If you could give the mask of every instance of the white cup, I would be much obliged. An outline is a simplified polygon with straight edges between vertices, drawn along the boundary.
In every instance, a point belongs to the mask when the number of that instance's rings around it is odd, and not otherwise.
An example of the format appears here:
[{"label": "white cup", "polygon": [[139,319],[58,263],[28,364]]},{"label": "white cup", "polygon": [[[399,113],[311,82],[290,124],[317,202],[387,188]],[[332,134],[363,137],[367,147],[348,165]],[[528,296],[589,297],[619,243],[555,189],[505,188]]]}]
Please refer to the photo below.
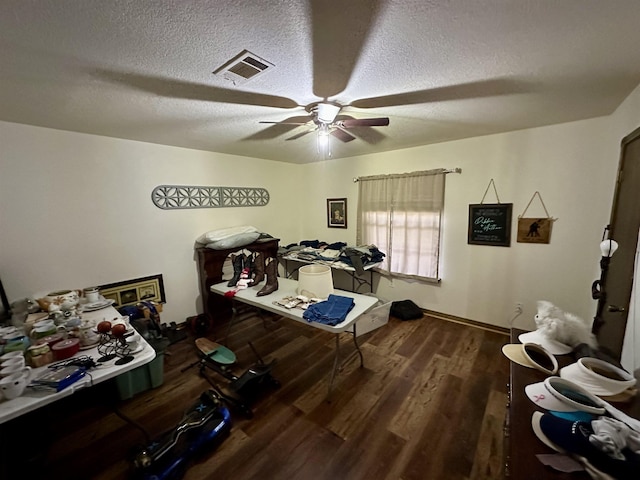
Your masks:
[{"label": "white cup", "polygon": [[6,399],[11,400],[18,397],[22,395],[27,386],[29,381],[27,376],[23,374],[18,372],[7,376],[0,379],[0,390]]},{"label": "white cup", "polygon": [[16,374],[24,375],[27,380],[31,377],[31,367],[29,366],[14,365],[6,367],[0,369],[0,377],[3,378]]},{"label": "white cup", "polygon": [[34,327],[29,334],[32,339],[38,339],[46,337],[54,334],[58,331],[56,326],[53,322],[44,326]]},{"label": "white cup", "polygon": [[23,357],[24,353],[21,351],[13,351],[3,354],[0,358],[0,363],[2,363],[12,358],[19,357]]},{"label": "white cup", "polygon": [[101,338],[95,329],[94,323],[89,321],[83,321],[75,332],[75,334],[80,341],[81,347],[86,347],[97,344]]},{"label": "white cup", "polygon": [[13,339],[23,335],[23,333],[13,326],[9,327],[7,327],[2,329],[0,333],[2,335],[2,339],[7,342]]},{"label": "white cup", "polygon": [[5,360],[0,361],[0,369],[3,369],[8,367],[17,366],[23,367],[26,365],[26,361],[24,355],[20,355],[18,356],[10,357]]},{"label": "white cup", "polygon": [[125,338],[125,341],[129,350],[129,351],[133,352],[134,351],[139,347],[140,343],[140,337],[138,334],[134,334]]},{"label": "white cup", "polygon": [[99,302],[100,298],[99,289],[96,287],[92,287],[84,289],[85,298],[87,303],[91,304],[94,303]]},{"label": "white cup", "polygon": [[52,319],[42,319],[44,320],[40,320],[33,323],[33,328],[37,328],[41,327],[46,328],[55,328],[55,321]]}]

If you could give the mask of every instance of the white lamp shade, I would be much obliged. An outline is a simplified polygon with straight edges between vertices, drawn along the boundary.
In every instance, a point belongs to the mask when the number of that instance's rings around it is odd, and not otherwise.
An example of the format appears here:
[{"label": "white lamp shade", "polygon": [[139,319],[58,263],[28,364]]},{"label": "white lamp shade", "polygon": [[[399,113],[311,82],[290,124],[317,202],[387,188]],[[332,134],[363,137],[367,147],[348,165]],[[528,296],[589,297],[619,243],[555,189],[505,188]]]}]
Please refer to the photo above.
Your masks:
[{"label": "white lamp shade", "polygon": [[338,106],[326,103],[319,103],[317,106],[317,117],[319,122],[326,124],[332,123],[335,119],[341,108]]},{"label": "white lamp shade", "polygon": [[618,248],[618,244],[615,240],[609,239],[605,239],[607,240],[602,241],[600,245],[600,249],[603,257],[609,257],[613,256],[613,255]]},{"label": "white lamp shade", "polygon": [[325,265],[305,265],[298,270],[298,286],[297,291],[298,295],[302,295],[311,298],[327,299],[329,295],[334,292],[331,268]]}]

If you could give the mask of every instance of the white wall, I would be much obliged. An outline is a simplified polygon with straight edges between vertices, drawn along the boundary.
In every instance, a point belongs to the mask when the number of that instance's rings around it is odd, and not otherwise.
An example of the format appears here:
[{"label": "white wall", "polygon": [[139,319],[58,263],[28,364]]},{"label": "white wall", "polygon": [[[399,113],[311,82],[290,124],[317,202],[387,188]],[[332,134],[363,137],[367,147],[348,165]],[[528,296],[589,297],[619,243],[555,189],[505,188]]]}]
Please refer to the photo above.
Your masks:
[{"label": "white wall", "polygon": [[[610,213],[621,138],[637,126],[640,110],[640,94],[637,89],[612,116],[391,152],[304,165],[293,165],[0,122],[0,274],[10,301],[52,289],[77,288],[163,273],[168,298],[162,320],[179,322],[200,310],[197,271],[193,255],[193,242],[204,230],[249,224],[280,238],[283,245],[306,239],[355,243],[357,186],[352,177],[428,169],[461,167],[464,173],[447,175],[440,286],[377,277],[377,295],[387,300],[411,298],[421,307],[499,326],[508,326],[515,302],[524,303],[524,313],[516,325],[532,329],[536,300],[546,299],[590,321],[596,309],[590,294],[590,284],[598,276],[599,242]],[[267,207],[206,209],[163,211],[154,206],[149,197],[154,187],[161,184],[267,187],[272,199]],[[467,245],[468,204],[479,203],[491,177],[495,181],[502,203],[513,203],[514,222],[511,248]],[[518,244],[515,239],[516,221],[535,191],[539,191],[555,223],[549,245]],[[326,225],[326,198],[348,197],[348,229],[329,229]],[[536,200],[526,215],[537,216],[545,213]],[[496,201],[489,193],[485,201]]]},{"label": "white wall", "polygon": [[[193,248],[195,239],[207,230],[239,225],[252,225],[260,230],[289,242],[297,241],[300,234],[295,217],[287,214],[296,195],[295,169],[287,164],[116,139],[0,122],[0,276],[10,301],[58,289],[81,288],[97,284],[106,284],[159,273],[163,274],[167,300],[161,320],[181,322],[201,309],[196,265]],[[270,201],[266,207],[217,208],[185,210],[161,210],[151,202],[152,189],[161,184],[262,187],[269,191]]]},{"label": "white wall", "polygon": [[[355,241],[357,184],[352,182],[353,177],[382,173],[396,173],[437,168],[462,168],[462,174],[448,174],[447,179],[442,245],[441,284],[437,286],[423,283],[381,279],[377,289],[378,295],[386,299],[411,299],[421,307],[499,326],[508,326],[516,302],[524,303],[524,314],[515,325],[532,328],[537,300],[549,300],[591,322],[596,306],[590,295],[591,282],[598,277],[599,244],[604,227],[608,222],[617,165],[619,134],[611,133],[609,118],[603,118],[508,133],[310,165],[306,167],[306,177],[326,179],[308,186],[308,196],[315,199],[315,208],[305,216],[305,237],[335,241],[339,235],[350,243]],[[468,205],[480,202],[491,178],[496,184],[501,203],[513,203],[512,247],[467,245]],[[539,191],[551,216],[558,218],[553,227],[551,243],[547,245],[519,244],[515,240],[517,216],[522,213],[535,191]],[[350,222],[348,232],[324,228],[323,197],[348,197]],[[546,213],[537,199],[527,211],[527,216],[540,216]],[[491,188],[484,202],[491,203],[497,201]]]}]

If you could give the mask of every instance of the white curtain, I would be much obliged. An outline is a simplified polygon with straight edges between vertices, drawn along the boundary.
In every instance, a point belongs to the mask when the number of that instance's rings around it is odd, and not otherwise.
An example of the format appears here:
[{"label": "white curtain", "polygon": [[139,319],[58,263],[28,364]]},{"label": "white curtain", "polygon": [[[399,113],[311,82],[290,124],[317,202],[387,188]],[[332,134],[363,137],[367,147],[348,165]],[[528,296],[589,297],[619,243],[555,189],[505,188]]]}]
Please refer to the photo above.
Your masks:
[{"label": "white curtain", "polygon": [[380,269],[392,275],[434,279],[438,279],[441,216],[444,204],[445,173],[443,169],[395,175],[383,175],[360,178],[359,185],[357,240],[359,245],[376,245],[386,256]]},{"label": "white curtain", "polygon": [[621,357],[621,363],[625,369],[632,373],[640,369],[640,293],[638,290],[638,284],[637,280],[640,279],[639,259],[640,255],[640,234],[636,250],[634,272],[634,282],[631,296]]}]

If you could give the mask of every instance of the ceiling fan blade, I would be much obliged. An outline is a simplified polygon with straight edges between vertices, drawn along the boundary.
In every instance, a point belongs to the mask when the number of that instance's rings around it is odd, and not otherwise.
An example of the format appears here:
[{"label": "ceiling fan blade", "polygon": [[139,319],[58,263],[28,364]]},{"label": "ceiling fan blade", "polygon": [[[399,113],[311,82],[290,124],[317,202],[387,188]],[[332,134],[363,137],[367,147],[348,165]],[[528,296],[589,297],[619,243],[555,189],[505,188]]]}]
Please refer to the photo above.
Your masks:
[{"label": "ceiling fan blade", "polygon": [[373,126],[389,126],[389,117],[381,117],[379,118],[357,119],[347,119],[336,122],[337,125],[344,128],[360,127]]},{"label": "ceiling fan blade", "polygon": [[262,106],[289,109],[300,106],[296,102],[288,98],[270,95],[222,88],[210,85],[193,83],[165,77],[124,72],[96,69],[93,74],[103,80],[113,83],[122,85],[164,97],[234,104]]},{"label": "ceiling fan blade", "polygon": [[347,87],[354,68],[358,61],[363,47],[365,45],[380,10],[382,2],[378,0],[351,0],[347,2],[340,0],[311,0],[312,39],[313,51],[313,93],[318,97],[326,99],[341,92]]},{"label": "ceiling fan blade", "polygon": [[493,79],[435,88],[418,91],[361,99],[351,102],[350,106],[361,108],[373,108],[420,104],[425,103],[495,96],[529,92],[532,88],[525,82],[518,80],[504,79]]},{"label": "ceiling fan blade", "polygon": [[271,124],[290,125],[305,125],[309,123],[310,122],[293,122],[283,121],[279,122],[273,121],[259,121],[259,123],[264,124]]},{"label": "ceiling fan blade", "polygon": [[271,125],[263,130],[256,132],[245,138],[242,140],[267,140],[276,138],[289,133],[297,128],[301,125],[309,125],[309,116],[291,116],[280,122],[259,122],[262,123],[268,123]]},{"label": "ceiling fan blade", "polygon": [[286,141],[295,140],[304,136],[314,131],[316,129],[310,129],[305,131],[304,131],[294,135],[285,139]]},{"label": "ceiling fan blade", "polygon": [[331,131],[331,135],[335,136],[337,138],[345,143],[353,140],[356,138],[349,133],[339,127]]}]

